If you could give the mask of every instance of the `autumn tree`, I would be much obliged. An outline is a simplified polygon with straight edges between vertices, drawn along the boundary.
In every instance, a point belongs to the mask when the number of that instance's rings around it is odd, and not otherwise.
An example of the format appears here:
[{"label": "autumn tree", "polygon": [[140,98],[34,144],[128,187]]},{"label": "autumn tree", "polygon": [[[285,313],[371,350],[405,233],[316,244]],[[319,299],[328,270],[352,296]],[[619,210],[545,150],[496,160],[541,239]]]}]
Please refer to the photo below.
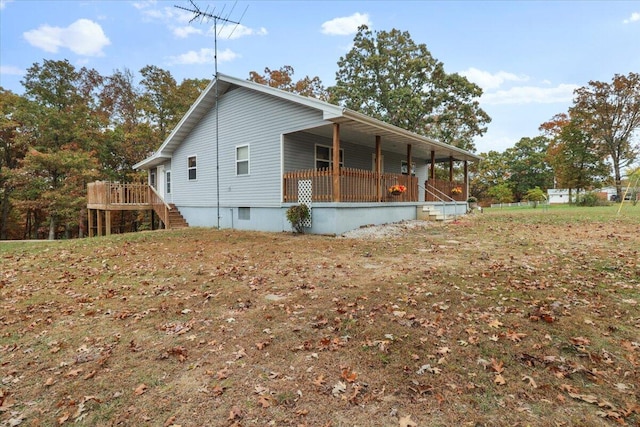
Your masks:
[{"label": "autumn tree", "polygon": [[635,134],[640,128],[640,73],[630,73],[626,76],[616,74],[610,83],[595,81],[590,81],[588,85],[576,90],[574,104],[570,111],[570,115],[580,120],[584,131],[607,153],[613,168],[617,197],[622,198],[622,170],[636,159],[640,153],[640,145],[634,141]]},{"label": "autumn tree", "polygon": [[569,197],[571,201],[573,188],[578,191],[591,188],[606,181],[610,173],[610,167],[604,160],[605,156],[601,148],[589,134],[585,132],[580,119],[570,117],[566,114],[557,114],[549,121],[542,124],[540,128],[550,139],[547,151],[547,160],[553,169],[556,188],[569,188]]},{"label": "autumn tree", "polygon": [[295,82],[293,81],[294,69],[292,66],[286,65],[275,71],[265,66],[264,74],[260,74],[254,70],[249,73],[249,80],[254,82],[290,92],[299,94],[305,96],[319,99],[324,101],[328,100],[328,93],[319,77],[311,77],[307,76]]},{"label": "autumn tree", "polygon": [[363,25],[354,38],[353,48],[339,60],[335,86],[329,88],[331,101],[394,125],[470,151],[475,151],[473,138],[485,134],[490,118],[479,106],[479,99],[482,94],[481,88],[460,75],[445,73],[444,64],[431,55],[425,44],[416,44],[411,38],[409,33],[397,30],[373,32]]},{"label": "autumn tree", "polygon": [[66,60],[60,61],[45,60],[42,65],[37,63],[28,69],[22,83],[25,88],[25,96],[34,106],[34,138],[30,156],[26,156],[22,165],[22,180],[17,183],[24,189],[20,193],[32,196],[38,192],[24,190],[39,185],[46,190],[46,196],[39,197],[38,202],[46,211],[49,222],[49,238],[54,239],[60,222],[67,226],[78,221],[70,217],[69,212],[84,203],[86,168],[95,170],[97,166],[90,161],[96,147],[100,145],[103,135],[103,131],[108,125],[105,115],[99,110],[99,94],[103,79],[96,71],[84,68],[78,70]]},{"label": "autumn tree", "polygon": [[533,188],[538,187],[545,191],[549,188],[553,188],[553,171],[547,160],[547,153],[549,141],[545,136],[538,136],[533,138],[526,137],[522,138],[516,143],[514,147],[507,149],[504,153],[508,162],[510,171],[509,181],[516,200],[522,199],[528,190]]},{"label": "autumn tree", "polygon": [[33,134],[33,129],[30,125],[28,101],[24,98],[0,87],[0,240],[7,239],[10,234],[14,237],[19,237],[14,230],[9,230],[9,223],[17,221],[17,213],[14,209],[12,198],[15,188],[16,171],[25,155]]}]

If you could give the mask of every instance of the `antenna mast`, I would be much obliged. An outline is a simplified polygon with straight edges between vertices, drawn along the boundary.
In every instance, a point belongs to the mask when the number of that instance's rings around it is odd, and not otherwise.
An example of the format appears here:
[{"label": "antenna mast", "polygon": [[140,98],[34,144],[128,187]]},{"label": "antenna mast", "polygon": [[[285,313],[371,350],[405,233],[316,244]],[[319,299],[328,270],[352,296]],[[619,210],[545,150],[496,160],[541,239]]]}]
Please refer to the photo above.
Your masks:
[{"label": "antenna mast", "polygon": [[[216,131],[216,187],[217,227],[220,230],[220,180],[219,151],[219,125],[218,102],[218,71],[217,48],[217,39],[218,33],[217,26],[218,22],[222,22],[224,28],[224,24],[234,24],[236,25],[229,35],[230,37],[241,22],[229,19],[230,15],[235,7],[235,2],[230,12],[225,16],[220,16],[224,11],[224,6],[219,14],[215,14],[215,8],[211,13],[206,10],[202,11],[193,0],[189,0],[192,9],[176,5],[176,8],[190,12],[194,14],[189,23],[199,19],[202,21],[209,19],[213,20],[214,26],[214,76],[216,81],[214,88],[215,103]],[[240,19],[242,19],[248,7],[246,7]],[[233,210],[232,212],[231,224],[233,224]]]}]

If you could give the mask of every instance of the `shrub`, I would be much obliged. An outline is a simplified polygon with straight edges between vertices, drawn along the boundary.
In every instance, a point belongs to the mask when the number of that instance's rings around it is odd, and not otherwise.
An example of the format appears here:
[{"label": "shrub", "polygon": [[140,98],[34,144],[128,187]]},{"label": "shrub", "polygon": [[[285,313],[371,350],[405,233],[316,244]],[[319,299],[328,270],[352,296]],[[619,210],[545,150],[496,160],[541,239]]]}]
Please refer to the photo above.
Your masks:
[{"label": "shrub", "polygon": [[304,204],[300,204],[289,207],[286,213],[287,220],[292,224],[292,228],[298,233],[304,233],[304,221],[310,218],[310,212],[308,207]]},{"label": "shrub", "polygon": [[584,193],[577,196],[576,204],[579,206],[591,207],[596,206],[602,206],[607,203],[600,198],[594,193]]}]

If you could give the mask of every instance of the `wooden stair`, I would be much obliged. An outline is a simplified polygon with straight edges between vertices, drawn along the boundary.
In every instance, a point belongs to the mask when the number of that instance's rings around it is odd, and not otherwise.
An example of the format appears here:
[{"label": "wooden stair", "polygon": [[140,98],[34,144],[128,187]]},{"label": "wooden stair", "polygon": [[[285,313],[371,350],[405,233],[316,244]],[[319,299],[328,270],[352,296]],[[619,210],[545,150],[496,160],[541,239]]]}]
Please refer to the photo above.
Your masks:
[{"label": "wooden stair", "polygon": [[176,229],[185,228],[189,227],[189,225],[178,209],[175,204],[168,204],[172,208],[169,212],[169,229]]}]

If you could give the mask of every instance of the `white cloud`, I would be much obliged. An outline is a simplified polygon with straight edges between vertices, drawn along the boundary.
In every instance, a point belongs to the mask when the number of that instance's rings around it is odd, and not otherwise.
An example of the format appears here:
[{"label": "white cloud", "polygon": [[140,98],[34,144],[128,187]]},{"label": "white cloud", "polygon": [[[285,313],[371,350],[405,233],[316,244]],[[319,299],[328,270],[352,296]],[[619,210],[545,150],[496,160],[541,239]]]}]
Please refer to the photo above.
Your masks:
[{"label": "white cloud", "polygon": [[176,37],[181,38],[185,38],[192,34],[202,34],[202,30],[196,28],[192,26],[187,26],[183,27],[177,27],[173,28],[173,33]]},{"label": "white cloud", "polygon": [[640,12],[633,12],[630,17],[624,20],[623,23],[626,24],[640,21]]},{"label": "white cloud", "polygon": [[579,86],[571,84],[562,84],[549,88],[545,87],[525,86],[513,87],[507,90],[501,90],[494,92],[482,94],[481,103],[488,105],[521,104],[542,104],[571,102],[573,99],[573,93]]},{"label": "white cloud", "polygon": [[470,81],[480,86],[485,91],[493,89],[496,89],[506,82],[522,82],[530,80],[528,76],[518,76],[514,74],[502,71],[492,74],[489,72],[480,70],[473,67],[459,73],[459,74],[466,77]]},{"label": "white cloud", "polygon": [[[215,60],[215,53],[214,49],[208,48],[203,48],[198,51],[190,51],[177,56],[172,56],[168,58],[171,65],[180,64],[186,65],[201,64],[213,64]],[[239,55],[229,49],[223,51],[218,53],[218,62],[229,62],[241,56]]]},{"label": "white cloud", "polygon": [[135,8],[140,10],[145,9],[149,7],[153,6],[158,2],[155,0],[145,0],[141,1],[133,2],[132,4]]},{"label": "white cloud", "polygon": [[[237,39],[246,36],[256,35],[261,36],[268,34],[267,30],[263,27],[257,29],[253,29],[245,26],[241,24],[229,24],[229,23],[222,25],[219,22],[218,27],[218,37],[224,39]],[[213,36],[213,26],[208,33]]]},{"label": "white cloud", "polygon": [[3,10],[6,6],[8,4],[14,1],[15,0],[0,0],[0,10]]},{"label": "white cloud", "polygon": [[348,35],[355,34],[359,26],[364,25],[371,26],[371,22],[368,14],[353,13],[353,15],[346,17],[339,17],[323,23],[321,31],[323,34],[332,35]]},{"label": "white cloud", "polygon": [[103,56],[102,48],[110,44],[110,40],[105,35],[100,25],[88,19],[80,19],[65,28],[42,25],[37,29],[28,31],[22,34],[31,45],[52,53],[56,53],[61,48],[66,48],[79,55],[88,56]]},{"label": "white cloud", "polygon": [[0,65],[0,74],[3,75],[22,75],[26,72],[25,71],[17,67],[13,66]]}]

